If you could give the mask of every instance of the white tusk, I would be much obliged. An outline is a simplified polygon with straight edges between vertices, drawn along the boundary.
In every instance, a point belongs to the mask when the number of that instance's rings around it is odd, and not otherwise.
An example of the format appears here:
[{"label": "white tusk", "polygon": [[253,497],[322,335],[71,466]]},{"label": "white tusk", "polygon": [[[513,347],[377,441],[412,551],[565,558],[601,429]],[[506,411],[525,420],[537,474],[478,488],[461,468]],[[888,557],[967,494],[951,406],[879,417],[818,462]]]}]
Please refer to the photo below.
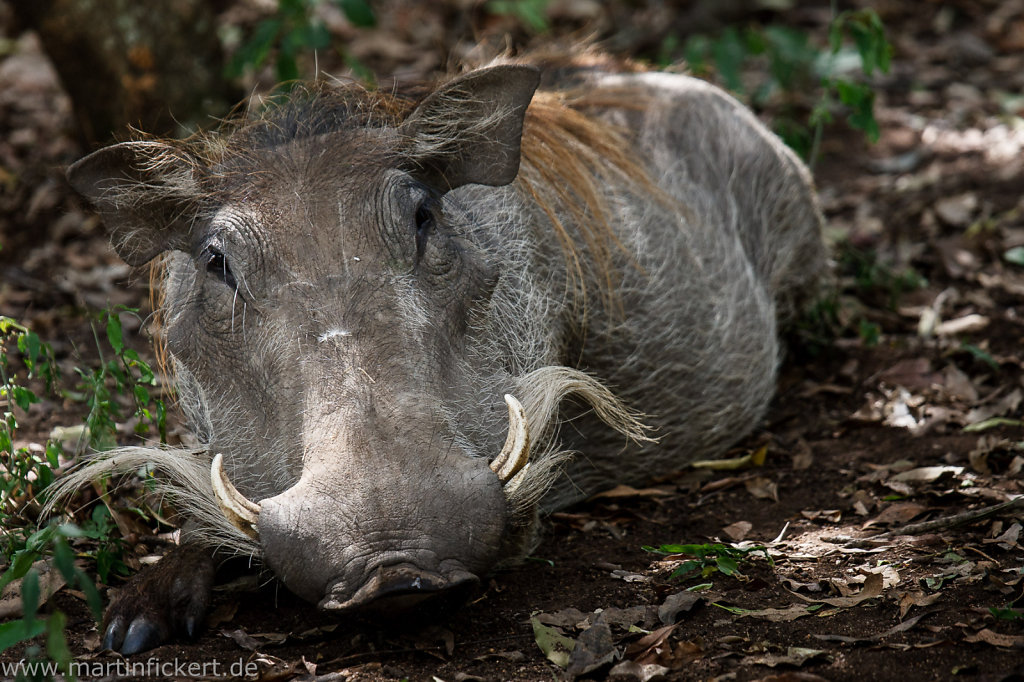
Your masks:
[{"label": "white tusk", "polygon": [[528,425],[523,407],[516,398],[506,393],[504,398],[508,407],[509,427],[507,438],[501,453],[491,462],[490,467],[498,476],[502,483],[506,483],[529,462],[530,450]]},{"label": "white tusk", "polygon": [[259,505],[252,502],[239,492],[228,478],[224,470],[222,454],[218,453],[213,459],[211,471],[211,482],[215,498],[223,514],[234,526],[251,537],[256,538],[258,534],[257,525],[261,509]]}]

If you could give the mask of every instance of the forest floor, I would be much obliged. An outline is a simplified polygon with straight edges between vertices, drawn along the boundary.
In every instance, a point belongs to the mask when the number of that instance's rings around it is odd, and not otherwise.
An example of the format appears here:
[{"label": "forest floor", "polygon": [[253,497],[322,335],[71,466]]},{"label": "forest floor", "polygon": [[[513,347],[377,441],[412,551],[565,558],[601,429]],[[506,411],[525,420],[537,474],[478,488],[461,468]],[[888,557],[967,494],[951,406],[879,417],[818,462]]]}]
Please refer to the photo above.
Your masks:
[{"label": "forest floor", "polygon": [[[1024,555],[1021,533],[1024,516],[1024,271],[1016,250],[1024,241],[1024,2],[928,3],[879,3],[895,51],[891,73],[877,81],[880,141],[873,145],[837,125],[827,129],[815,171],[839,275],[837,308],[849,331],[824,343],[794,340],[767,421],[728,456],[765,455],[763,465],[729,470],[691,469],[642,489],[615,489],[546,520],[542,544],[524,564],[489,577],[474,600],[445,622],[404,632],[378,631],[337,621],[276,587],[234,583],[218,591],[205,630],[195,642],[174,642],[125,661],[166,667],[126,676],[131,679],[225,677],[244,669],[252,680],[541,680],[571,677],[690,680],[1024,680]],[[13,36],[0,59],[0,216],[0,313],[25,323],[52,345],[66,378],[97,360],[90,320],[99,309],[118,304],[149,310],[146,275],[119,263],[96,220],[61,181],[61,167],[84,152],[67,133],[69,105],[31,36]],[[98,629],[78,591],[63,589],[48,602],[68,614],[68,645],[85,670],[117,670],[118,655],[101,649]],[[689,556],[653,554],[643,546],[719,543],[739,557],[737,570],[671,578]],[[23,415],[20,436],[25,443],[43,443],[53,427],[75,425],[85,409],[72,399],[49,398]],[[126,562],[134,566],[165,550],[168,541],[142,528],[125,539]],[[140,319],[123,314],[127,339],[152,358]],[[23,650],[11,648],[0,660],[16,661]]]}]

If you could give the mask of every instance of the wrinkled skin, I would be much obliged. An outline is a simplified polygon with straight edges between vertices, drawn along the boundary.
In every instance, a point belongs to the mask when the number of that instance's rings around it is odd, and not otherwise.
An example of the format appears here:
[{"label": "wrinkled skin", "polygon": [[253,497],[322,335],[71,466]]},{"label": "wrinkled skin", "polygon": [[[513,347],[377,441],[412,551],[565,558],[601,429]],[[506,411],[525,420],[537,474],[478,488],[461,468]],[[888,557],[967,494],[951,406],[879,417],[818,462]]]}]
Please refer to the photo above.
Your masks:
[{"label": "wrinkled skin", "polygon": [[[498,561],[522,552],[529,529],[511,487],[490,468],[508,429],[503,393],[523,393],[527,415],[543,413],[527,377],[543,367],[579,367],[616,387],[627,404],[649,415],[662,443],[624,447],[623,435],[585,414],[563,441],[586,454],[568,468],[568,481],[529,479],[551,509],[617,482],[633,483],[722,450],[753,427],[771,395],[778,356],[776,317],[822,270],[820,220],[803,166],[730,98],[689,78],[654,75],[589,77],[592,88],[633,89],[650,106],[592,112],[616,125],[630,127],[643,165],[668,198],[639,197],[636,185],[624,190],[608,221],[622,247],[615,252],[620,308],[592,301],[584,324],[567,294],[572,282],[545,215],[516,184],[524,113],[538,82],[538,71],[528,66],[498,66],[458,78],[385,126],[353,109],[345,116],[316,117],[317,100],[284,113],[272,127],[241,128],[207,156],[161,142],[125,143],[99,151],[70,168],[69,179],[102,214],[119,254],[132,265],[166,254],[165,334],[193,428],[211,453],[222,453],[227,475],[259,515],[245,530],[268,567],[293,592],[327,610],[394,612],[460,598]],[[172,579],[196,553],[180,550],[124,589],[109,609],[104,644],[129,654],[177,635],[193,635],[206,601],[180,600],[182,583]],[[206,593],[213,576],[206,561],[188,589]],[[137,607],[142,593],[158,595]]]}]

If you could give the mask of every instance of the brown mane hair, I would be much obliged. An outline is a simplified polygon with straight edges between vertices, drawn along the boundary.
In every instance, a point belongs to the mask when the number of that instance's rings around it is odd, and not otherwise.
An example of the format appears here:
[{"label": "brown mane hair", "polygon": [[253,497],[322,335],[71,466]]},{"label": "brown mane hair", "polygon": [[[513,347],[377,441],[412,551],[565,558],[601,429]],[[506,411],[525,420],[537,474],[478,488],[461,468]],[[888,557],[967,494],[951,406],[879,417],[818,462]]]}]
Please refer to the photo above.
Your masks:
[{"label": "brown mane hair", "polygon": [[[541,87],[526,112],[521,147],[521,167],[514,185],[545,214],[562,250],[567,273],[567,294],[583,317],[588,313],[588,281],[595,284],[599,302],[611,315],[622,312],[616,292],[621,273],[615,262],[616,253],[630,259],[615,233],[606,185],[646,193],[653,201],[669,202],[636,159],[622,130],[586,114],[585,109],[610,105],[628,109],[644,109],[636,94],[607,91],[595,96],[578,86],[562,90]],[[212,133],[199,133],[179,144],[211,166],[224,161],[225,154],[244,153],[247,145],[267,148],[287,141],[343,127],[396,125],[415,107],[416,98],[362,88],[355,84],[321,81],[296,89],[291,95],[271,102],[260,114],[237,112]],[[591,71],[633,72],[641,70],[635,63],[617,60],[595,51],[567,58],[563,53],[536,53],[517,62],[537,65],[569,84]],[[162,327],[164,258],[154,259],[150,271],[150,300],[158,366],[167,377],[169,371]]]}]

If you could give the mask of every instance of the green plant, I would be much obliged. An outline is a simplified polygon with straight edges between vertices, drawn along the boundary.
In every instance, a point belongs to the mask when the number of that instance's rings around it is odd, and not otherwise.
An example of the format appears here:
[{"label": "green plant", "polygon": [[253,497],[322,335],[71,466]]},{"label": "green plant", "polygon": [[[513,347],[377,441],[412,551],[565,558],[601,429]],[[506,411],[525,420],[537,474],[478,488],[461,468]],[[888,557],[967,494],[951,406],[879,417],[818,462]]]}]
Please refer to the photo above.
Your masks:
[{"label": "green plant", "polygon": [[[279,0],[274,14],[258,23],[248,38],[239,46],[226,68],[228,78],[237,78],[248,69],[257,69],[264,65],[273,53],[275,60],[275,73],[279,83],[287,83],[300,78],[300,72],[297,59],[302,52],[327,49],[331,44],[331,36],[323,22],[315,16],[315,8],[324,0]],[[359,27],[373,27],[376,23],[376,19],[368,0],[331,0],[345,15],[352,24]],[[359,62],[339,48],[346,62],[361,79],[369,80],[371,74]]]},{"label": "green plant", "polygon": [[[56,393],[60,377],[52,348],[29,329],[11,318],[0,317],[0,407],[4,413],[0,426],[0,460],[3,464],[0,521],[6,566],[0,578],[0,590],[15,581],[21,581],[22,617],[0,625],[0,651],[45,635],[45,646],[27,645],[24,660],[54,664],[25,669],[60,671],[68,676],[71,657],[64,634],[65,615],[57,609],[41,615],[40,577],[33,564],[47,558],[66,583],[82,590],[96,619],[100,619],[101,603],[97,588],[84,569],[75,564],[76,556],[95,561],[97,574],[106,583],[111,572],[126,573],[120,540],[115,537],[112,515],[105,505],[97,505],[81,525],[52,523],[40,529],[36,526],[41,504],[63,453],[59,441],[50,441],[41,449],[25,446],[15,447],[19,411],[24,412],[41,399],[31,387],[32,382],[42,382],[49,393]],[[136,431],[141,434],[155,426],[163,441],[166,437],[166,412],[162,400],[153,398],[150,391],[157,379],[149,365],[124,344],[119,312],[129,309],[106,310],[96,320],[104,325],[107,345],[113,352],[110,360],[104,360],[104,349],[94,323],[93,330],[101,363],[94,369],[75,368],[82,380],[79,392],[70,394],[90,407],[86,422],[90,443],[95,447],[111,446],[116,442],[116,421],[131,409],[139,420]],[[77,555],[72,545],[89,549]],[[129,409],[122,406],[121,402],[131,402]]]},{"label": "green plant", "polygon": [[[19,425],[15,408],[25,411],[40,400],[27,384],[30,380],[42,378],[48,391],[54,391],[59,375],[52,348],[26,327],[7,317],[0,317],[0,407],[3,419],[0,423],[0,460],[3,464],[0,504],[0,525],[5,555],[11,552],[24,528],[33,525],[39,506],[35,498],[54,480],[53,470],[59,465],[60,443],[48,442],[41,454],[26,446],[14,447],[15,435]],[[16,360],[25,367],[23,376],[15,368]]]},{"label": "green plant", "polygon": [[[837,13],[833,4],[833,18],[828,27],[827,46],[816,44],[807,32],[779,25],[727,28],[714,38],[703,35],[692,36],[683,44],[682,54],[690,68],[699,74],[714,71],[728,89],[749,99],[755,107],[763,106],[775,96],[782,100],[775,121],[776,132],[803,157],[812,161],[818,156],[823,126],[832,121],[834,111],[844,108],[849,126],[863,132],[870,141],[877,141],[880,133],[874,114],[874,92],[869,84],[845,76],[853,62],[866,79],[872,77],[876,71],[888,72],[891,52],[881,20],[873,8]],[[769,76],[748,94],[743,78],[744,68],[757,61],[766,65]],[[660,60],[670,61],[680,41],[671,34],[662,47]],[[806,114],[800,113],[808,92],[817,93]]]},{"label": "green plant", "polygon": [[[77,587],[84,593],[91,611],[98,623],[102,617],[102,603],[96,587],[84,570],[75,564],[75,555],[67,539],[83,536],[83,531],[72,524],[52,524],[28,536],[24,548],[12,553],[10,565],[0,578],[0,592],[13,581],[21,579],[22,617],[0,625],[0,653],[18,644],[46,635],[46,656],[66,675],[70,674],[71,655],[64,632],[66,618],[63,612],[55,609],[44,615],[39,614],[41,599],[39,574],[33,567],[34,563],[44,556],[52,556],[52,564],[67,584]],[[42,653],[36,644],[26,648],[24,659],[37,661]]]},{"label": "green plant", "polygon": [[103,312],[97,321],[102,323],[106,332],[106,339],[114,356],[107,360],[94,322],[93,333],[100,361],[97,367],[91,369],[75,368],[81,379],[77,393],[68,394],[73,398],[85,403],[90,410],[86,420],[90,447],[99,450],[109,449],[115,445],[117,433],[116,421],[124,416],[124,411],[116,396],[130,397],[134,410],[133,416],[138,419],[134,431],[139,435],[147,435],[151,427],[155,428],[162,442],[166,442],[166,407],[163,400],[152,396],[150,389],[157,386],[156,376],[149,364],[139,357],[137,352],[124,344],[119,311],[137,314],[137,310],[120,306]]},{"label": "green plant", "polygon": [[1001,608],[993,607],[989,607],[989,612],[996,618],[1000,620],[1016,621],[1017,620],[1024,620],[1024,609],[1017,608],[1013,607],[1012,602]]},{"label": "green plant", "polygon": [[670,579],[683,579],[697,572],[704,578],[716,572],[729,576],[744,577],[739,570],[740,563],[751,559],[750,554],[758,552],[763,553],[770,565],[775,565],[766,547],[759,545],[739,548],[719,543],[706,543],[704,544],[666,544],[655,547],[646,545],[641,548],[646,551],[658,554],[685,557],[692,557],[685,561],[670,575]]},{"label": "green plant", "polygon": [[857,248],[845,242],[837,246],[838,271],[841,276],[848,278],[859,297],[873,297],[879,299],[879,303],[890,309],[895,309],[900,298],[907,293],[925,286],[928,281],[912,268],[897,270],[881,261],[875,251]]},{"label": "green plant", "polygon": [[485,6],[487,11],[492,14],[510,16],[518,20],[526,30],[534,34],[541,34],[547,32],[550,27],[547,17],[547,10],[551,0],[490,0]]}]

